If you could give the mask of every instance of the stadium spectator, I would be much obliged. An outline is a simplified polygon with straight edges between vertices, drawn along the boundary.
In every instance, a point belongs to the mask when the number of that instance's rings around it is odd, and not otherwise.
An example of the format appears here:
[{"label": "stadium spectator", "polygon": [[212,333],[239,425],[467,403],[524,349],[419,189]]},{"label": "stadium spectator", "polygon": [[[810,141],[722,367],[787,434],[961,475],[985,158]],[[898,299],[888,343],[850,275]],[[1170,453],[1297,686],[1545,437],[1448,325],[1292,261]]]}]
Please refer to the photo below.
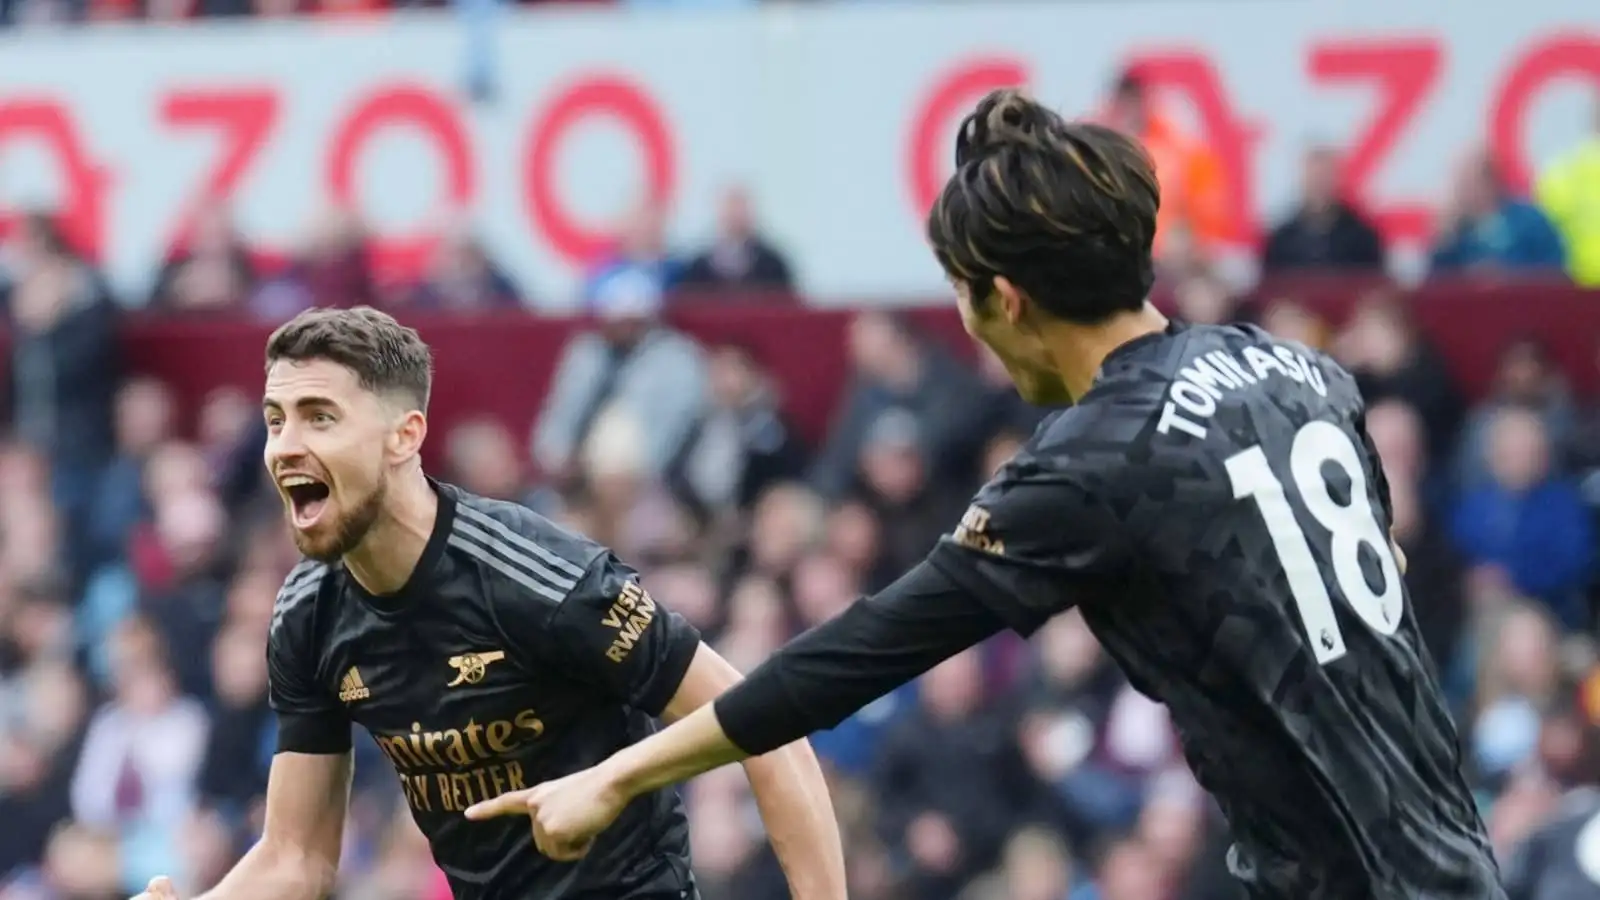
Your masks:
[{"label": "stadium spectator", "polygon": [[1162,198],[1155,245],[1157,258],[1166,256],[1166,243],[1175,231],[1187,231],[1202,253],[1238,239],[1240,227],[1229,212],[1227,175],[1214,150],[1185,132],[1180,125],[1156,108],[1138,71],[1126,70],[1116,79],[1102,114],[1102,120],[1111,127],[1137,138],[1151,155],[1161,179]]},{"label": "stadium spectator", "polygon": [[849,345],[853,374],[843,405],[839,408],[810,476],[823,495],[835,499],[847,494],[857,482],[860,455],[869,431],[886,410],[900,408],[918,417],[921,452],[936,478],[951,475],[971,477],[962,464],[964,446],[986,412],[985,391],[971,372],[940,349],[914,335],[907,325],[887,312],[874,311],[857,314],[850,327]]},{"label": "stadium spectator", "polygon": [[0,26],[45,27],[83,20],[87,11],[84,0],[0,0]]},{"label": "stadium spectator", "polygon": [[876,513],[882,527],[881,551],[890,570],[903,571],[922,558],[959,515],[967,502],[966,486],[954,487],[932,476],[931,466],[924,455],[926,442],[918,418],[906,410],[888,409],[869,427],[860,450],[858,482],[854,494]]},{"label": "stadium spectator", "polygon": [[1125,837],[1112,844],[1101,861],[1094,884],[1084,886],[1070,895],[1069,900],[1148,900],[1165,896],[1175,886],[1168,882],[1166,873],[1150,848],[1138,837]]},{"label": "stadium spectator", "polygon": [[708,404],[684,442],[667,475],[678,497],[707,522],[718,518],[718,512],[747,510],[763,490],[773,484],[802,476],[808,454],[782,412],[774,383],[748,349],[732,344],[714,346],[708,357]]},{"label": "stadium spectator", "polygon": [[790,293],[794,287],[789,262],[762,234],[754,217],[748,192],[744,187],[736,186],[726,190],[721,200],[717,234],[710,247],[690,260],[678,287],[691,295],[707,293],[723,294],[731,290]]},{"label": "stadium spectator", "polygon": [[1539,205],[1561,234],[1568,254],[1568,270],[1575,283],[1600,288],[1600,221],[1593,211],[1600,207],[1600,95],[1595,101],[1591,134],[1541,173],[1536,188],[1536,195]]},{"label": "stadium spectator", "polygon": [[875,789],[881,803],[880,828],[885,840],[908,867],[911,897],[952,897],[968,881],[997,863],[1013,821],[1025,818],[1039,795],[1005,730],[1003,716],[982,709],[983,689],[980,654],[971,650],[944,662],[921,679],[919,706],[886,736],[874,777]]},{"label": "stadium spectator", "polygon": [[1328,146],[1316,146],[1307,151],[1303,160],[1301,194],[1297,207],[1271,231],[1264,249],[1261,268],[1268,273],[1302,270],[1343,271],[1375,271],[1384,268],[1385,254],[1382,239],[1372,224],[1339,195],[1340,160],[1337,150]]},{"label": "stadium spectator", "polygon": [[962,896],[962,900],[1065,900],[1073,882],[1073,868],[1068,848],[1051,830],[1035,827],[1026,827],[1016,832],[1006,843],[1001,865],[997,870],[971,886]]},{"label": "stadium spectator", "polygon": [[0,680],[0,710],[4,710],[0,732],[0,818],[7,826],[0,830],[0,871],[13,872],[24,870],[43,858],[51,832],[70,817],[69,788],[91,699],[66,653],[71,647],[29,647],[21,640],[15,619],[3,641],[7,658]]},{"label": "stadium spectator", "polygon": [[195,442],[215,483],[220,483],[240,445],[248,441],[255,426],[260,420],[258,402],[237,387],[224,386],[206,393],[196,417]]},{"label": "stadium spectator", "polygon": [[[217,576],[222,567],[226,535],[226,512],[213,494],[201,488],[156,496],[154,503],[154,545],[150,552],[160,554],[163,571],[159,580],[146,583],[138,599],[139,610],[161,634],[167,646],[178,648],[209,648],[224,610],[225,583]],[[204,700],[210,699],[213,682],[208,658],[202,653],[179,653],[169,663],[184,694]]]},{"label": "stadium spectator", "polygon": [[[812,743],[819,756],[835,771],[852,778],[866,778],[878,754],[883,738],[906,713],[915,708],[917,690],[915,684],[905,686],[866,707],[831,730],[813,736]],[[840,613],[863,591],[859,576],[848,564],[826,550],[807,555],[794,568],[792,580],[793,603],[802,629],[813,627]]]},{"label": "stadium spectator", "polygon": [[10,263],[0,292],[8,311],[12,337],[10,360],[10,419],[14,436],[41,450],[48,462],[55,496],[70,540],[80,534],[99,468],[108,460],[112,449],[111,409],[119,371],[117,346],[113,336],[118,314],[98,274],[70,249],[55,223],[44,214],[27,215],[9,247]]},{"label": "stadium spectator", "polygon": [[609,254],[592,265],[581,290],[584,307],[591,312],[600,311],[619,304],[637,304],[647,302],[658,306],[666,295],[677,285],[682,273],[682,265],[668,250],[666,235],[666,209],[652,200],[646,200],[633,210],[623,224],[616,245]]},{"label": "stadium spectator", "polygon": [[[1535,336],[1511,340],[1501,351],[1489,393],[1470,414],[1461,430],[1456,455],[1454,476],[1457,485],[1465,490],[1488,481],[1487,437],[1491,422],[1502,408],[1515,406],[1535,411],[1540,417],[1545,435],[1556,449],[1563,447],[1574,426],[1576,414],[1565,375],[1554,363],[1545,344]],[[1563,459],[1558,455],[1551,460],[1558,469]]]},{"label": "stadium spectator", "polygon": [[523,301],[516,287],[502,269],[491,258],[480,240],[458,227],[450,229],[440,238],[422,278],[407,299],[408,304],[420,310],[469,312],[517,308]]},{"label": "stadium spectator", "polygon": [[785,598],[777,581],[764,575],[754,574],[740,578],[728,593],[727,616],[719,635],[717,649],[741,671],[749,671],[781,645],[790,625],[785,607]]},{"label": "stadium spectator", "polygon": [[181,694],[169,663],[169,655],[155,629],[137,618],[127,621],[114,636],[112,699],[92,716],[70,790],[74,821],[81,826],[117,836],[118,890],[136,894],[152,876],[177,869],[181,851],[176,841],[190,810],[209,728],[203,707]]},{"label": "stadium spectator", "polygon": [[1332,354],[1356,377],[1364,398],[1372,405],[1393,398],[1405,402],[1420,416],[1425,429],[1425,450],[1434,468],[1442,470],[1449,455],[1454,452],[1453,441],[1464,414],[1462,397],[1443,358],[1431,341],[1420,331],[1400,297],[1387,289],[1376,289],[1364,297],[1331,345]]},{"label": "stadium spectator", "polygon": [[1559,273],[1566,261],[1560,236],[1544,213],[1532,204],[1515,196],[1486,150],[1469,153],[1458,163],[1451,189],[1438,220],[1430,274],[1439,275],[1472,271],[1481,273],[1534,272]]},{"label": "stadium spectator", "polygon": [[1519,766],[1537,756],[1542,714],[1555,702],[1560,689],[1556,625],[1544,612],[1533,606],[1518,604],[1492,614],[1485,625],[1489,643],[1480,670],[1474,716],[1469,736],[1477,772],[1493,790]]},{"label": "stadium spectator", "polygon": [[575,336],[563,351],[533,436],[533,456],[546,473],[563,482],[576,475],[576,456],[601,413],[616,407],[639,420],[643,470],[653,477],[665,472],[681,449],[705,407],[708,375],[703,350],[691,339],[660,321],[662,290],[639,269],[631,276],[616,268],[595,287],[590,306],[599,319],[598,328]]},{"label": "stadium spectator", "polygon": [[1247,311],[1242,308],[1237,294],[1219,277],[1212,271],[1201,269],[1177,281],[1173,289],[1173,300],[1177,316],[1184,321],[1196,324],[1226,324],[1247,319]]},{"label": "stadium spectator", "polygon": [[714,578],[707,566],[691,561],[664,564],[651,572],[651,592],[661,603],[684,617],[704,634],[714,638],[721,628],[723,615],[720,595]]},{"label": "stadium spectator", "polygon": [[[1595,509],[1600,509],[1600,393],[1589,398],[1581,411],[1564,450],[1567,469],[1583,479],[1586,499]],[[1600,342],[1596,343],[1593,358],[1595,372],[1600,373]]]},{"label": "stadium spectator", "polygon": [[1053,814],[1075,845],[1088,846],[1100,834],[1128,827],[1137,813],[1140,798],[1137,784],[1107,764],[1101,752],[1104,724],[1123,679],[1100,649],[1080,614],[1074,612],[1052,619],[1041,630],[1036,642],[1040,662],[1024,687],[1021,714],[1017,724],[1017,742],[1033,776],[1054,789]]},{"label": "stadium spectator", "polygon": [[1260,326],[1270,333],[1282,339],[1296,341],[1314,349],[1326,349],[1330,338],[1328,324],[1323,317],[1304,303],[1293,297],[1279,297],[1268,301],[1262,311],[1259,322]]},{"label": "stadium spectator", "polygon": [[229,209],[222,203],[206,205],[197,215],[188,235],[178,244],[158,275],[149,303],[152,309],[174,312],[202,312],[234,309],[245,302],[256,281],[258,265],[235,226]]},{"label": "stadium spectator", "polygon": [[786,483],[774,486],[761,496],[752,510],[740,545],[734,549],[727,563],[727,574],[730,580],[753,574],[777,581],[787,579],[801,559],[816,546],[823,533],[826,508],[819,497],[800,484]]},{"label": "stadium spectator", "polygon": [[1487,447],[1490,482],[1466,491],[1454,513],[1451,532],[1470,565],[1487,570],[1525,596],[1539,599],[1566,629],[1586,630],[1591,622],[1582,595],[1590,579],[1597,550],[1593,521],[1574,485],[1550,472],[1548,435],[1539,416],[1530,410],[1509,405],[1496,412],[1488,427]]},{"label": "stadium spectator", "polygon": [[[271,730],[272,724],[267,702],[267,675],[264,656],[258,650],[266,635],[266,620],[254,623],[231,616],[211,646],[211,673],[215,690],[207,711],[212,724],[197,781],[200,809],[215,813],[230,832],[244,823],[266,786],[267,765],[273,746]],[[277,586],[246,578],[234,586],[234,597],[241,592],[253,592],[252,603],[265,596],[268,615]],[[215,876],[226,872],[225,865]]]},{"label": "stadium spectator", "polygon": [[252,312],[270,322],[285,321],[302,310],[316,306],[349,306],[375,303],[377,295],[364,229],[352,213],[341,209],[329,209],[321,212],[314,220],[302,245],[284,270],[260,285],[249,302]]},{"label": "stadium spectator", "polygon": [[453,483],[481,496],[540,506],[540,501],[532,496],[521,456],[514,438],[502,422],[488,417],[476,417],[455,426],[446,437],[445,458],[446,477]]}]

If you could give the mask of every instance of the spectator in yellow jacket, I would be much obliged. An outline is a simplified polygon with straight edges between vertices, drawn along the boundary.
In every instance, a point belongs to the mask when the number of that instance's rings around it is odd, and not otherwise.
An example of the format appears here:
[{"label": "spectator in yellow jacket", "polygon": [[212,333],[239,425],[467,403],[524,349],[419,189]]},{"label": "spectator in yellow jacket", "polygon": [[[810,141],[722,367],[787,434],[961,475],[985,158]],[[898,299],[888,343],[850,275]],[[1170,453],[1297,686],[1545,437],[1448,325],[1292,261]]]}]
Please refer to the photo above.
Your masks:
[{"label": "spectator in yellow jacket", "polygon": [[1561,233],[1568,251],[1568,269],[1574,282],[1588,287],[1600,287],[1600,101],[1596,101],[1594,128],[1589,138],[1552,164],[1541,174],[1536,187],[1536,200]]}]

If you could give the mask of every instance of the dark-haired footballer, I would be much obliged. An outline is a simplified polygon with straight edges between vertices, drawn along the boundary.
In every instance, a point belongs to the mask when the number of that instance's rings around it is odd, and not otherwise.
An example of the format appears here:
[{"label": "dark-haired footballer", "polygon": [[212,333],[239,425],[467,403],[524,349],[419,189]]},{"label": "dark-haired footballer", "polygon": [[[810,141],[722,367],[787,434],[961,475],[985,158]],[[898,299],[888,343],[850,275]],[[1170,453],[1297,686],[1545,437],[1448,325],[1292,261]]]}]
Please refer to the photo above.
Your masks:
[{"label": "dark-haired footballer", "polygon": [[[463,812],[475,803],[589,767],[655,730],[654,718],[680,719],[733,685],[739,677],[682,618],[660,607],[626,565],[601,546],[514,504],[479,497],[426,477],[420,463],[432,369],[431,352],[415,332],[375,309],[310,310],[281,327],[268,341],[264,410],[267,466],[283,497],[294,539],[303,556],[277,595],[268,644],[270,696],[280,730],[270,774],[262,839],[206,897],[218,900],[320,900],[334,889],[350,779],[352,722],[364,726],[393,766],[404,796],[457,900],[689,900],[698,896],[690,865],[687,823],[677,792],[667,787],[632,798],[582,861],[553,859],[539,853],[523,821],[470,822]],[[845,900],[843,855],[826,785],[808,744],[795,740],[745,765],[768,832],[796,898]],[[177,894],[165,878],[153,881],[144,896],[168,900]]]},{"label": "dark-haired footballer", "polygon": [[928,217],[928,236],[955,289],[966,329],[1000,356],[1025,400],[1077,404],[1048,418],[1016,457],[981,490],[953,533],[896,583],[794,641],[716,703],[591,770],[488,802],[469,814],[531,813],[540,847],[571,858],[634,797],[831,725],[883,693],[1008,626],[1026,635],[1063,610],[1076,607],[1136,688],[1168,706],[1194,774],[1223,807],[1235,839],[1229,866],[1253,897],[1277,900],[1500,900],[1504,895],[1484,828],[1462,776],[1457,736],[1407,602],[1402,559],[1391,544],[1388,490],[1364,426],[1364,407],[1351,376],[1322,354],[1247,326],[1189,326],[1168,320],[1147,303],[1159,191],[1150,159],[1133,140],[1101,126],[1070,123],[1015,91],[987,96],[961,126],[955,170]]}]

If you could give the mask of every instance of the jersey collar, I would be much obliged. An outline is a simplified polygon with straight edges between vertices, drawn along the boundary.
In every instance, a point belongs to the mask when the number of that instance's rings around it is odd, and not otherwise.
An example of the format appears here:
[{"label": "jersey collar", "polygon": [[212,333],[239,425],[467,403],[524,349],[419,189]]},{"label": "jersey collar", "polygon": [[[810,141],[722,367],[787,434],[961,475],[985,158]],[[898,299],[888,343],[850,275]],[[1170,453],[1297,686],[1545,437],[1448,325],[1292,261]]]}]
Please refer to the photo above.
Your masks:
[{"label": "jersey collar", "polygon": [[440,562],[444,555],[452,529],[457,499],[455,489],[428,476],[427,481],[439,499],[434,525],[422,554],[406,583],[398,590],[389,594],[375,595],[367,591],[355,578],[347,576],[347,581],[353,593],[366,605],[381,615],[392,615],[405,611],[426,595]]},{"label": "jersey collar", "polygon": [[1141,335],[1116,347],[1104,358],[1094,380],[1096,386],[1115,370],[1135,359],[1144,348],[1154,346],[1167,339],[1182,333],[1191,327],[1189,323],[1169,316],[1166,328]]}]

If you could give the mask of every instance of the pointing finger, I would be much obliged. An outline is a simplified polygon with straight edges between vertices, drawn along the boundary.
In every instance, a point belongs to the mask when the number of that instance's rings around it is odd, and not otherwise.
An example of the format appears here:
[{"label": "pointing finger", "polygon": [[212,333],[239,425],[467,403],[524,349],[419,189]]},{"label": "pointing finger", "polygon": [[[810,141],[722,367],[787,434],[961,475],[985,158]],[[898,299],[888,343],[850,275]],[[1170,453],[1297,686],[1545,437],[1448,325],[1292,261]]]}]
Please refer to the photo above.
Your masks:
[{"label": "pointing finger", "polygon": [[526,815],[528,811],[527,801],[532,789],[526,789],[503,794],[471,806],[463,813],[467,819],[477,821],[510,815]]}]

